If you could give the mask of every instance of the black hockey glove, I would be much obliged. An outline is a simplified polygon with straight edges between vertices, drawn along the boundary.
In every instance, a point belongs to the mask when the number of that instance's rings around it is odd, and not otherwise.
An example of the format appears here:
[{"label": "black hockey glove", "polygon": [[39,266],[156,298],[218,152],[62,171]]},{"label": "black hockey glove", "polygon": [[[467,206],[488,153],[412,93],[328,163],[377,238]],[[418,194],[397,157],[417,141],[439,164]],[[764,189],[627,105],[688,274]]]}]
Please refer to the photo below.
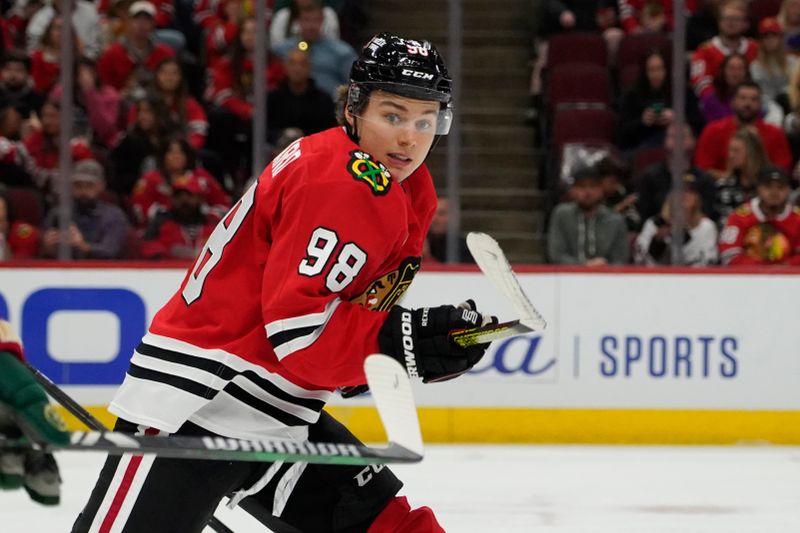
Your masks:
[{"label": "black hockey glove", "polygon": [[397,306],[390,311],[389,316],[379,332],[378,341],[382,352],[395,358],[404,365],[410,377],[419,376],[426,383],[452,379],[468,371],[481,359],[488,347],[488,343],[476,345],[465,348],[459,346],[449,338],[449,334],[454,331],[478,327],[497,320],[493,317],[485,317],[476,311],[474,302],[470,300],[458,307],[450,305],[412,310]]}]

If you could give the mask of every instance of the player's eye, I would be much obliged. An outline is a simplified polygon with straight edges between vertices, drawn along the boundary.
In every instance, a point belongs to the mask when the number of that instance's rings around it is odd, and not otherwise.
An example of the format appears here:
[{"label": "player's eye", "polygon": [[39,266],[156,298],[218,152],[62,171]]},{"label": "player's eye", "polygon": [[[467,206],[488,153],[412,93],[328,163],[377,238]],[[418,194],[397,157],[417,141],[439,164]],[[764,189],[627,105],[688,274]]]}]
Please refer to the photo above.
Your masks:
[{"label": "player's eye", "polygon": [[426,132],[430,131],[433,127],[433,122],[428,119],[422,119],[415,122],[415,127],[418,132]]},{"label": "player's eye", "polygon": [[392,113],[388,113],[384,115],[384,117],[387,122],[388,123],[393,126],[397,126],[401,125],[404,121],[399,115]]}]

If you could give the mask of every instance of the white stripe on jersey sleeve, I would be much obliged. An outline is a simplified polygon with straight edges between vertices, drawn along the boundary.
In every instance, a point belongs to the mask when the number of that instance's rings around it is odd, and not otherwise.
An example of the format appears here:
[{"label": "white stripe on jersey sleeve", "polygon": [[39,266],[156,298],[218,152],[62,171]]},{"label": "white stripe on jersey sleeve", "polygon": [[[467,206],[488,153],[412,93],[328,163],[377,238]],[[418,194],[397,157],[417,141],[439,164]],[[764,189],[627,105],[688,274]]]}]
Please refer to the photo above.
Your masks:
[{"label": "white stripe on jersey sleeve", "polygon": [[281,360],[290,354],[305,348],[314,343],[322,334],[329,320],[341,302],[338,297],[327,304],[323,312],[311,314],[279,320],[265,325],[267,337],[271,337],[278,333],[315,327],[311,333],[298,337],[292,339],[272,347],[279,360]]}]

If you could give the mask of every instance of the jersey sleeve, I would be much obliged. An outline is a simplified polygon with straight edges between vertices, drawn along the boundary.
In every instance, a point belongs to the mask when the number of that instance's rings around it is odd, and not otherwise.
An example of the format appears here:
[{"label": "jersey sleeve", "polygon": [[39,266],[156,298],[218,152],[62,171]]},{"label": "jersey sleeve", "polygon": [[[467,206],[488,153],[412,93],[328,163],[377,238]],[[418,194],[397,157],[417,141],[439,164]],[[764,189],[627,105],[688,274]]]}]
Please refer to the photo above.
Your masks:
[{"label": "jersey sleeve", "polygon": [[[375,280],[386,262],[404,242],[407,230],[405,206],[397,201],[403,198],[397,195],[375,196],[366,184],[342,180],[328,185],[295,185],[285,193],[281,208],[281,219],[273,228],[272,243],[263,276],[262,311],[267,337],[279,361],[288,371],[312,383],[330,388],[364,384],[363,362],[367,355],[378,352],[377,334],[388,313],[367,309],[348,301],[368,284]],[[295,176],[289,175],[284,179],[297,180]]]}]

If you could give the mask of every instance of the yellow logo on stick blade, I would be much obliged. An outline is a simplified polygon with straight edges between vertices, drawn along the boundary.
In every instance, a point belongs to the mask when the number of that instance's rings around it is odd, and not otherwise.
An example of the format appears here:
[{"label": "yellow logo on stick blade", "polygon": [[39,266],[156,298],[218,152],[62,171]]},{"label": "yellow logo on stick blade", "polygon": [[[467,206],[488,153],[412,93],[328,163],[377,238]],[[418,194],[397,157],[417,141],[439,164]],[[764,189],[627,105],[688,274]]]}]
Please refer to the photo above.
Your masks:
[{"label": "yellow logo on stick blade", "polygon": [[356,150],[350,153],[351,157],[347,168],[355,180],[365,182],[371,189],[373,194],[377,196],[385,195],[390,190],[391,182],[391,175],[387,168],[381,163],[373,160],[370,155],[364,152]]}]

